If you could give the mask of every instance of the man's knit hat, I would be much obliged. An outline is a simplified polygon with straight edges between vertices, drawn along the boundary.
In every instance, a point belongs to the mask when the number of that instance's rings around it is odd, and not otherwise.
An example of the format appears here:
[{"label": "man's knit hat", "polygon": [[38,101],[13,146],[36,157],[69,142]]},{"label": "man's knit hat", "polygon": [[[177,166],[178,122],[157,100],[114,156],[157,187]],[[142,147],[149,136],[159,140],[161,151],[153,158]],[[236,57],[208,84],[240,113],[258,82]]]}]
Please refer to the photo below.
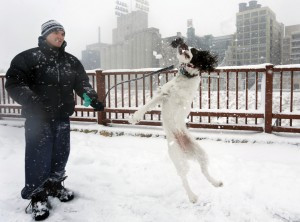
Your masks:
[{"label": "man's knit hat", "polygon": [[54,20],[50,20],[46,22],[41,25],[41,35],[45,37],[46,37],[52,32],[60,30],[65,32],[64,27],[58,22]]}]

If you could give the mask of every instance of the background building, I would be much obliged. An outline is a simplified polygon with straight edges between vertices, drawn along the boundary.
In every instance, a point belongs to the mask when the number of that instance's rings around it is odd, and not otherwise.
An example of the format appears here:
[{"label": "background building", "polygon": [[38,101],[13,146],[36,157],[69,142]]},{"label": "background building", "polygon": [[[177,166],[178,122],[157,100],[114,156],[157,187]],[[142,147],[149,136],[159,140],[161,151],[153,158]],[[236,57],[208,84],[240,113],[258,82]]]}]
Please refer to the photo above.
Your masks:
[{"label": "background building", "polygon": [[159,62],[155,54],[160,54],[161,48],[161,36],[158,29],[154,28],[148,28],[148,15],[146,12],[138,10],[140,11],[133,11],[130,13],[122,15],[117,18],[117,28],[113,30],[113,44],[101,49],[101,68],[105,69],[142,68],[159,67]]},{"label": "background building", "polygon": [[176,32],[178,33],[174,36],[166,37],[167,38],[162,38],[161,45],[161,57],[159,61],[159,66],[162,67],[166,67],[172,65],[177,65],[178,63],[178,61],[176,53],[177,53],[176,49],[172,48],[170,45],[173,40],[180,37],[181,38],[182,38],[186,41],[187,41],[186,37],[182,36],[181,32]]},{"label": "background building", "polygon": [[89,46],[87,46],[87,49],[82,51],[82,63],[85,69],[88,70],[96,69],[101,67],[100,60],[100,50],[89,49],[88,50]]},{"label": "background building", "polygon": [[96,69],[101,67],[101,52],[100,54],[101,49],[107,47],[108,45],[109,44],[101,43],[101,35],[100,28],[98,28],[98,42],[93,44],[87,45],[85,50],[82,51],[82,63],[85,69],[88,70]]},{"label": "background building", "polygon": [[233,35],[230,35],[215,37],[212,35],[196,36],[196,30],[193,26],[192,20],[190,18],[187,23],[187,37],[182,36],[182,35],[179,31],[176,36],[172,36],[168,37],[162,39],[162,58],[160,62],[160,66],[167,66],[178,63],[176,56],[176,51],[170,47],[170,43],[176,38],[180,37],[184,39],[188,46],[203,50],[208,50],[213,54],[218,56],[218,65],[222,64],[225,56],[225,52],[232,43]]},{"label": "background building", "polygon": [[282,63],[285,64],[299,64],[300,62],[300,25],[293,25],[291,26],[286,26],[285,29],[285,36],[283,41],[282,50],[282,56],[283,60]]},{"label": "background building", "polygon": [[225,54],[229,47],[231,46],[234,39],[234,35],[232,34],[230,35],[229,35],[214,37],[212,39],[212,44],[210,48],[210,51],[216,55],[218,56],[218,65],[220,66],[224,65],[226,61],[225,58]]},{"label": "background building", "polygon": [[116,0],[117,28],[113,29],[113,33],[112,44],[103,44],[100,40],[100,28],[99,31],[99,42],[88,46],[82,53],[82,61],[86,69],[93,69],[97,68],[108,69],[122,69],[163,67],[179,63],[176,57],[176,50],[170,47],[170,43],[176,38],[180,37],[184,39],[189,46],[204,50],[208,50],[213,54],[218,56],[218,66],[230,66],[269,63],[276,65],[283,64],[300,63],[300,25],[285,26],[277,21],[275,13],[269,7],[263,7],[254,0],[244,3],[239,3],[239,10],[236,14],[236,33],[229,35],[215,37],[209,34],[201,36],[196,35],[196,29],[193,25],[193,19],[187,20],[187,28],[186,37],[179,32],[174,36],[162,38],[157,28],[148,28],[148,18],[149,4],[147,0],[130,0],[130,4],[126,3],[125,0]]},{"label": "background building", "polygon": [[280,64],[282,55],[281,50],[284,28],[283,24],[277,22],[275,13],[267,7],[263,7],[255,1],[250,1],[248,6],[246,3],[239,3],[239,11],[236,15],[236,29],[237,27],[235,43],[232,43],[230,50],[233,50],[226,54],[232,57],[226,58],[227,64],[225,65],[242,65],[266,63]]},{"label": "background building", "polygon": [[282,61],[281,60],[282,64],[290,64],[291,62],[290,55],[291,57],[291,36],[284,36],[282,43],[282,53],[281,57]]}]

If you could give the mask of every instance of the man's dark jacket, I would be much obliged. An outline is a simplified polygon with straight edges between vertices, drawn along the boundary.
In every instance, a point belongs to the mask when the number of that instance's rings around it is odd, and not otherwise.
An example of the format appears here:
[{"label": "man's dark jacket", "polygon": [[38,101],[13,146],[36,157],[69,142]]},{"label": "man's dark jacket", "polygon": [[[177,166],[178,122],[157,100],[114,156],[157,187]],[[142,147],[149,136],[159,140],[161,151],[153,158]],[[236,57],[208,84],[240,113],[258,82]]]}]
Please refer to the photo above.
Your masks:
[{"label": "man's dark jacket", "polygon": [[89,79],[80,61],[75,57],[65,51],[66,42],[65,41],[60,49],[52,49],[45,41],[44,37],[39,37],[39,47],[33,48],[25,51],[19,54],[12,60],[11,65],[6,74],[6,80],[5,87],[12,99],[22,105],[22,115],[26,118],[32,117],[49,118],[66,118],[73,114],[75,103],[73,89],[81,98],[85,92],[91,97],[97,98],[97,94],[92,88],[89,82]]}]

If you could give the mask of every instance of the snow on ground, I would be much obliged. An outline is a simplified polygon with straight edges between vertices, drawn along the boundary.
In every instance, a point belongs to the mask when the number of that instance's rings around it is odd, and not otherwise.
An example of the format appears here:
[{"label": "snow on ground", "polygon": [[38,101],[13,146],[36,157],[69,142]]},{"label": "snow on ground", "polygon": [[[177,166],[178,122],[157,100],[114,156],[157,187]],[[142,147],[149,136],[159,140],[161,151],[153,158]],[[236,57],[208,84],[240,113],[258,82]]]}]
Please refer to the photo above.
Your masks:
[{"label": "snow on ground", "polygon": [[[187,222],[265,222],[276,221],[293,222],[300,221],[300,209],[299,205],[300,197],[300,139],[299,134],[286,134],[270,135],[262,133],[207,130],[191,130],[198,141],[207,152],[210,159],[210,171],[216,178],[220,178],[224,183],[224,187],[220,188],[212,187],[201,174],[199,166],[192,162],[189,177],[193,191],[199,196],[198,203],[193,204],[189,202],[173,165],[168,156],[167,145],[164,135],[160,128],[130,127],[120,126],[108,127],[98,126],[94,124],[72,123],[71,142],[71,153],[67,168],[68,178],[64,185],[76,192],[76,199],[68,203],[61,203],[56,199],[51,199],[52,208],[49,218],[45,221],[54,222],[62,221],[83,222]],[[19,222],[32,221],[31,215],[25,214],[24,210],[29,201],[21,199],[20,194],[24,181],[24,129],[21,122],[0,120],[0,127],[0,222]],[[114,135],[124,135],[111,137],[99,135],[99,131],[104,135],[106,131]],[[83,129],[94,130],[96,134],[77,131]],[[132,136],[137,134],[150,137]]]}]

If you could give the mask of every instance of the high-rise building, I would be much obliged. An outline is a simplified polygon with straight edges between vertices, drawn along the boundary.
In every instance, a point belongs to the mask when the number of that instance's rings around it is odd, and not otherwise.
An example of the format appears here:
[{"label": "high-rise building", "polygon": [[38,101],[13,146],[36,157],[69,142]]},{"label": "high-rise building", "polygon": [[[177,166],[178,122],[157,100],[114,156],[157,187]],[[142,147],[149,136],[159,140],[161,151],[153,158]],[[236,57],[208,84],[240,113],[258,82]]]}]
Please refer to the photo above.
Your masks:
[{"label": "high-rise building", "polygon": [[282,63],[285,64],[299,64],[300,62],[300,25],[298,24],[299,25],[286,26],[285,29],[285,36],[283,41],[282,52]]},{"label": "high-rise building", "polygon": [[186,40],[187,42],[187,38],[183,36],[182,36],[181,32],[176,32],[178,33],[174,36],[171,36],[163,38],[162,37],[161,44],[161,54],[162,56],[160,60],[159,61],[159,66],[162,67],[166,67],[172,65],[177,65],[178,63],[177,54],[177,50],[170,45],[173,40],[177,38],[183,38],[185,42]]},{"label": "high-rise building", "polygon": [[281,63],[284,64],[290,64],[291,62],[290,55],[291,57],[291,36],[284,36],[283,39],[282,44],[282,48]]},{"label": "high-rise building", "polygon": [[142,68],[159,67],[159,62],[154,54],[160,54],[161,48],[161,36],[158,29],[154,28],[148,28],[148,14],[143,11],[139,10],[137,11],[133,11],[130,13],[122,15],[117,18],[117,28],[113,30],[113,44],[101,49],[101,69],[123,69]]},{"label": "high-rise building", "polygon": [[210,50],[212,45],[213,37],[212,35],[197,36],[195,33],[195,29],[193,25],[193,22],[190,18],[187,22],[187,45],[191,46],[189,47],[194,47],[203,50]]},{"label": "high-rise building", "polygon": [[221,66],[225,64],[225,53],[228,49],[229,45],[230,47],[233,40],[233,36],[235,35],[230,34],[232,35],[229,35],[213,37],[212,42],[212,46],[211,44],[210,50],[211,52],[218,56],[218,66]]},{"label": "high-rise building", "polygon": [[96,69],[101,67],[100,60],[100,50],[94,49],[89,49],[90,45],[86,47],[88,48],[87,49],[82,51],[82,61],[81,61],[85,69],[88,70]]},{"label": "high-rise building", "polygon": [[281,48],[284,31],[284,25],[276,20],[276,14],[268,7],[263,7],[255,1],[250,1],[248,6],[246,3],[239,3],[239,11],[236,15],[236,38],[230,48],[231,51],[226,53],[228,57],[226,59],[227,65],[242,65],[266,63],[279,64],[281,63],[281,55],[282,57]]},{"label": "high-rise building", "polygon": [[220,36],[216,37],[212,35],[196,36],[195,31],[191,18],[187,22],[187,37],[182,36],[182,35],[179,31],[176,36],[172,36],[168,37],[162,39],[162,58],[160,61],[160,66],[167,66],[173,64],[177,64],[178,62],[176,55],[176,51],[170,47],[170,43],[176,38],[180,37],[184,39],[188,46],[197,48],[197,49],[210,51],[212,54],[217,55],[218,61],[218,65],[223,64],[224,56],[225,58],[225,53],[228,48],[231,44],[233,37],[233,35]]},{"label": "high-rise building", "polygon": [[108,44],[102,43],[101,41],[101,37],[100,26],[98,29],[98,42],[93,44],[87,45],[85,50],[82,51],[82,63],[84,67],[86,70],[90,70],[94,69],[101,68],[101,62],[100,64],[101,59],[101,55],[100,53],[101,49],[107,47]]},{"label": "high-rise building", "polygon": [[131,36],[137,32],[141,31],[148,28],[148,15],[146,12],[140,11],[133,11],[133,12],[126,14],[117,17],[117,28],[113,29],[112,37],[113,39],[112,43],[115,44],[121,43],[125,41],[130,36]]}]

